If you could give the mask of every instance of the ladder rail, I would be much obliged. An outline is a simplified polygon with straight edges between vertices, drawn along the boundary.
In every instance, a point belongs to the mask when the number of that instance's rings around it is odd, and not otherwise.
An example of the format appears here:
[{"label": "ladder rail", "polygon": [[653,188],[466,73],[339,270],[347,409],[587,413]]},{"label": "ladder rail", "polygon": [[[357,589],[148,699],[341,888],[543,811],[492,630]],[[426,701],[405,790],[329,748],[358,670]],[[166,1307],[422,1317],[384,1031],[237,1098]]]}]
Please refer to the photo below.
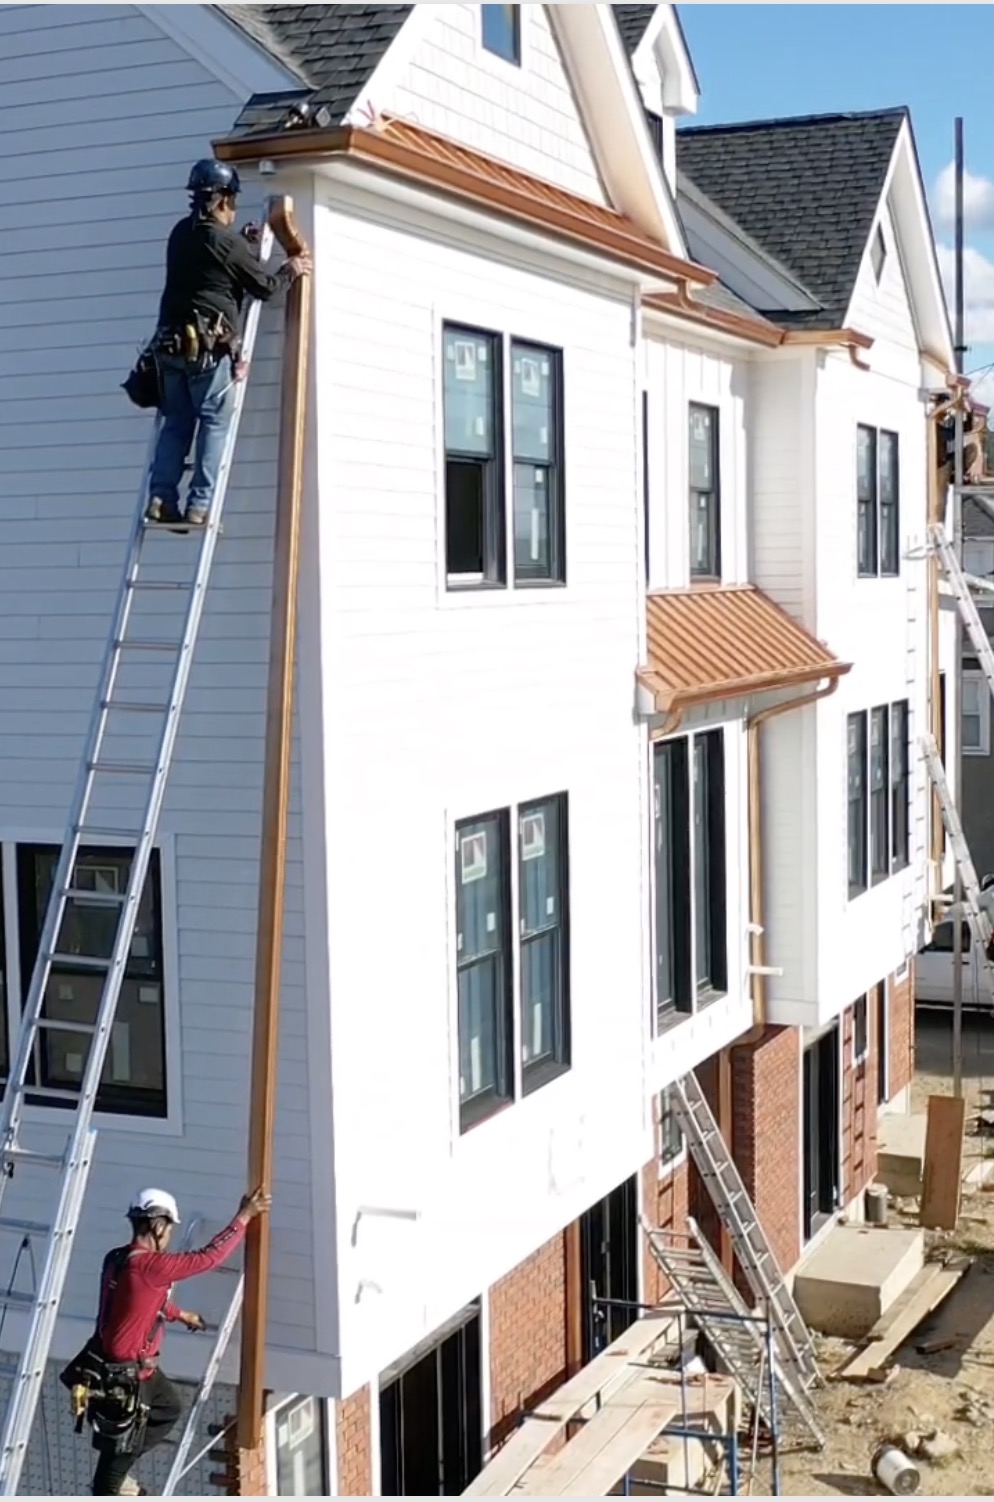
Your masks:
[{"label": "ladder rail", "polygon": [[990,691],[994,696],[994,648],[973,599],[969,585],[950,542],[941,523],[935,522],[929,525],[929,540],[940,561],[958,608],[962,620],[985,674]]},{"label": "ladder rail", "polygon": [[[99,966],[106,971],[64,1159],[56,1217],[50,1228],[36,1302],[0,1440],[0,1495],[16,1495],[57,1318],[96,1138],[92,1120],[161,812],[197,641],[248,384],[236,383],[232,417],[223,448],[208,524],[204,527],[169,691],[142,820],[131,861],[127,887],[110,956]],[[67,833],[56,867],[36,958],[0,1117],[0,1203],[20,1157],[17,1139],[30,1089],[28,1081],[43,1023],[46,994],[80,849],[86,834],[85,822],[101,767],[99,757],[114,706],[113,698],[147,532],[144,519],[152,449],[160,425],[155,422],[125,565],[101,669],[99,685],[69,815]],[[242,343],[244,360],[252,361],[262,304],[254,298],[249,304]],[[260,248],[260,261],[268,258],[275,238],[267,222]]]},{"label": "ladder rail", "polygon": [[238,1276],[238,1281],[218,1331],[205,1373],[189,1412],[180,1441],[161,1495],[174,1496],[178,1485],[198,1461],[204,1452],[199,1452],[188,1464],[188,1459],[198,1427],[218,1377],[225,1354],[241,1312],[244,1296],[244,1272]]},{"label": "ladder rail", "polygon": [[[993,1007],[994,1003],[994,964],[987,954],[994,931],[990,914],[982,902],[979,881],[962,825],[958,816],[935,739],[931,734],[925,733],[919,738],[928,771],[937,795],[944,824],[962,880],[966,920],[980,955]],[[962,921],[962,914],[955,914],[952,921]]]}]

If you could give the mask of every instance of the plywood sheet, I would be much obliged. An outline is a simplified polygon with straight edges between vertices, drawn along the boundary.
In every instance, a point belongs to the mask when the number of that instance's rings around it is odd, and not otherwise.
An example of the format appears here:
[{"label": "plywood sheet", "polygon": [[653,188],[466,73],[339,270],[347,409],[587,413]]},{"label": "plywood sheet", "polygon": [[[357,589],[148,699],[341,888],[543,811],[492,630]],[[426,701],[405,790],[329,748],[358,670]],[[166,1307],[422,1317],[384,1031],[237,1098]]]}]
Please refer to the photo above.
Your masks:
[{"label": "plywood sheet", "polygon": [[920,1224],[925,1228],[952,1230],[956,1228],[960,1206],[966,1099],[933,1095],[928,1100],[925,1151],[920,1217]]}]

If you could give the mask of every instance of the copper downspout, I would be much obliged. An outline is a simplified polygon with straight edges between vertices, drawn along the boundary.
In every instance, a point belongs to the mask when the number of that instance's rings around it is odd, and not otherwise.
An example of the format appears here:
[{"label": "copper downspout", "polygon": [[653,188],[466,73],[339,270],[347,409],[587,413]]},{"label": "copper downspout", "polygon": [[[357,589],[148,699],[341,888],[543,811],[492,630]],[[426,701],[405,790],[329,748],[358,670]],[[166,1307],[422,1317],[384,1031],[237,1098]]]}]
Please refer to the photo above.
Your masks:
[{"label": "copper downspout", "polygon": [[735,1047],[758,1041],[766,1029],[766,977],[756,971],[765,965],[765,936],[762,930],[763,907],[761,829],[761,784],[760,729],[767,721],[779,715],[811,705],[832,695],[838,688],[840,677],[835,675],[830,682],[812,694],[778,704],[758,712],[747,721],[748,792],[750,911],[750,941],[751,989],[753,1005],[753,1025],[747,1034],[736,1040]]},{"label": "copper downspout", "polygon": [[[944,756],[946,747],[942,746],[938,560],[930,550],[927,555],[927,591],[929,634],[929,657],[930,683],[928,720],[929,730]],[[937,423],[953,403],[946,403],[935,410],[927,421],[927,520],[930,525],[941,519],[941,500],[939,480]],[[930,843],[934,874],[935,890],[927,895],[933,898],[941,891],[943,828],[940,805],[934,787],[931,800]]]}]

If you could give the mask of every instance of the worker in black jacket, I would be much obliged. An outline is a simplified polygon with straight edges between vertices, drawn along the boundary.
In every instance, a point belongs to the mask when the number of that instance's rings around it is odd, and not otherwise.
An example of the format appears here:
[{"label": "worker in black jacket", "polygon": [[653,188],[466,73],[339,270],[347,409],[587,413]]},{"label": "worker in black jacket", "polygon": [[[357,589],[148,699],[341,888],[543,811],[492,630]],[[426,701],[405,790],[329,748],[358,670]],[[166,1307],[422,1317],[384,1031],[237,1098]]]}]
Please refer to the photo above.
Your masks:
[{"label": "worker in black jacket", "polygon": [[240,180],[233,166],[207,159],[194,165],[187,185],[191,198],[191,213],[172,228],[166,252],[166,280],[153,347],[160,367],[162,426],[152,465],[147,520],[171,525],[180,522],[179,489],[184,465],[196,436],[193,470],[184,520],[195,526],[206,522],[234,410],[234,386],[248,371],[240,357],[239,321],[245,295],[264,301],[312,267],[307,254],[289,258],[274,276],[262,269],[252,245],[260,238],[258,228],[247,224],[240,234],[234,227]]}]

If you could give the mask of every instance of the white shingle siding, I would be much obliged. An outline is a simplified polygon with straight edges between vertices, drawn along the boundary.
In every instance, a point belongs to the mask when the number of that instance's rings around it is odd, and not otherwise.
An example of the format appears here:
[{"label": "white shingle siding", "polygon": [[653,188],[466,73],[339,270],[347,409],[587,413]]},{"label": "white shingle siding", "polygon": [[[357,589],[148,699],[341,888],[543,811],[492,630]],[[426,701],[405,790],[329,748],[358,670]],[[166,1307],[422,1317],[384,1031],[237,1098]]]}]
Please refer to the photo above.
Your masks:
[{"label": "white shingle siding", "polygon": [[[188,167],[231,122],[241,102],[132,6],[13,6],[0,9],[0,202],[5,226],[0,265],[0,435],[4,477],[0,492],[0,841],[61,838],[136,500],[149,423],[128,404],[118,384],[154,323],[167,231],[184,210]],[[162,822],[166,895],[177,922],[165,936],[167,997],[183,1011],[169,1063],[177,1114],[167,1126],[109,1119],[101,1138],[62,1312],[80,1322],[59,1328],[54,1353],[77,1347],[92,1317],[100,1257],[122,1235],[125,1199],[143,1181],[164,1181],[176,1191],[185,1214],[203,1213],[215,1227],[244,1190],[271,566],[281,311],[264,316],[226,516]],[[271,1345],[303,1352],[314,1349],[308,1049],[304,1008],[302,886],[298,790],[292,822],[281,1041],[273,1259],[280,1272],[270,1304]],[[163,536],[149,543],[159,573],[192,561],[192,543]],[[207,1346],[170,1337],[166,1363],[191,1374],[206,1357]],[[30,1214],[44,1185],[25,1177],[5,1199],[5,1212]],[[166,680],[159,667],[128,671],[150,699]],[[217,1281],[188,1295],[214,1313],[225,1293]],[[138,801],[118,791],[114,824],[126,824]],[[126,740],[131,759],[139,759],[148,741],[135,732]],[[168,596],[151,596],[162,622],[174,607]],[[11,1316],[4,1337],[16,1343],[19,1323]],[[249,188],[247,208],[257,210],[262,195]],[[61,1143],[62,1120],[46,1134]],[[14,1249],[1,1238],[0,1263]]]},{"label": "white shingle siding", "polygon": [[544,5],[521,6],[521,67],[515,66],[481,48],[479,4],[450,4],[431,8],[436,12],[395,84],[382,99],[369,96],[369,104],[382,111],[397,114],[597,202],[606,202],[584,125]]}]

